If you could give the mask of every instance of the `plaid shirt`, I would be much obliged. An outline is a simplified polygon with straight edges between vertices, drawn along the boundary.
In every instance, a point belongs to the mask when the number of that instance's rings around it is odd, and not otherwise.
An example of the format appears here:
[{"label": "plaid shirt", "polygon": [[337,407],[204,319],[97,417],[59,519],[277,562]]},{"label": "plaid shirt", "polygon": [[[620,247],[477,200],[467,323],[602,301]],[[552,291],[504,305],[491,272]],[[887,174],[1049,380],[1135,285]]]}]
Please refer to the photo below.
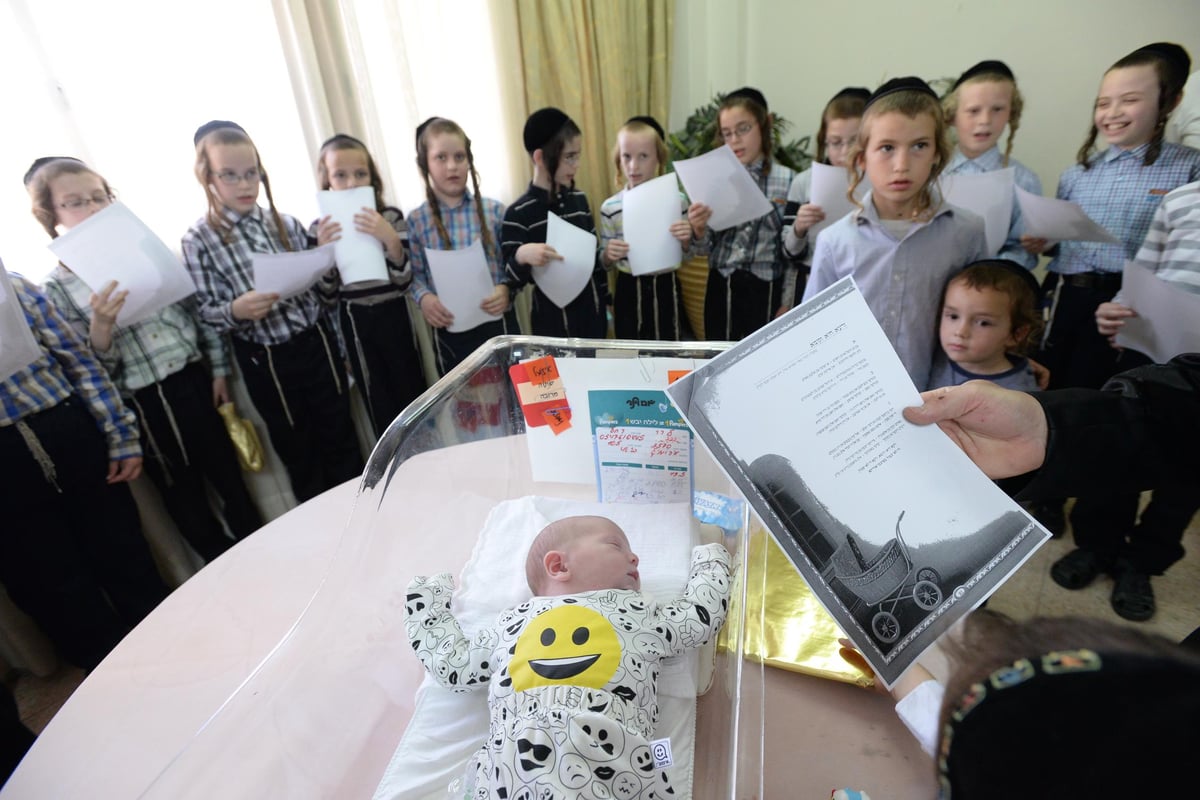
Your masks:
[{"label": "plaid shirt", "polygon": [[1057,255],[1047,268],[1051,271],[1066,274],[1093,272],[1122,272],[1126,260],[1134,258],[1148,230],[1154,213],[1163,197],[1172,189],[1200,179],[1200,151],[1164,142],[1159,158],[1148,167],[1142,164],[1148,144],[1127,151],[1113,146],[1091,158],[1091,168],[1086,171],[1078,164],[1065,171],[1059,181],[1057,197],[1077,203],[1090,218],[1122,241],[1121,245],[1096,242],[1064,241],[1057,245]]},{"label": "plaid shirt", "polygon": [[[280,345],[315,325],[335,298],[321,291],[319,285],[297,296],[277,302],[262,321],[234,320],[231,303],[238,297],[254,288],[252,254],[284,251],[270,215],[257,207],[243,216],[226,208],[224,215],[233,225],[230,243],[226,244],[205,218],[198,220],[182,238],[182,250],[184,261],[196,285],[200,319],[219,333],[231,333],[242,340],[268,345]],[[289,215],[281,215],[294,251],[307,249],[306,230],[299,221]]]},{"label": "plaid shirt", "polygon": [[[149,318],[128,327],[119,326],[114,329],[112,344],[106,352],[93,351],[123,395],[131,395],[138,390],[159,382],[207,354],[214,376],[228,376],[231,370],[223,338],[208,326],[196,324],[194,298],[186,298],[159,311]],[[59,312],[86,341],[90,341],[91,308],[89,302],[91,290],[78,276],[60,265],[43,284],[43,290]]]},{"label": "plaid shirt", "polygon": [[759,160],[746,167],[772,205],[772,211],[760,218],[729,229],[714,231],[711,227],[706,230],[704,246],[709,255],[710,267],[726,278],[736,270],[747,270],[761,280],[770,281],[780,277],[785,266],[793,260],[782,252],[783,219],[790,185],[796,174],[792,169],[779,164],[773,164],[769,174],[765,178],[762,171],[763,161]]},{"label": "plaid shirt", "polygon": [[88,346],[37,288],[21,276],[9,273],[11,283],[31,331],[43,350],[42,356],[0,383],[0,426],[12,425],[33,414],[47,410],[76,395],[83,401],[106,440],[110,459],[117,460],[142,456],[137,423],[134,413],[123,405],[116,389]]},{"label": "plaid shirt", "polygon": [[[1019,204],[1014,193],[1008,236],[996,257],[1017,262],[1029,269],[1036,268],[1038,257],[1024,250],[1020,243],[1020,237],[1025,230]],[[1004,169],[1003,158],[997,146],[993,147],[975,159],[968,159],[960,150],[956,149],[943,175],[948,176],[960,174],[966,175],[979,174]],[[1042,195],[1042,185],[1040,179],[1030,170],[1015,159],[1010,158],[1008,166],[1014,168],[1014,182],[1017,187],[1036,195]]]},{"label": "plaid shirt", "polygon": [[[418,304],[426,294],[436,293],[425,254],[426,248],[438,250],[456,250],[468,247],[481,237],[481,227],[477,216],[474,197],[468,192],[457,207],[451,208],[439,202],[439,209],[450,243],[443,242],[434,220],[434,216],[428,202],[424,203],[409,215],[409,239],[413,276],[412,296]],[[505,209],[502,203],[483,197],[480,201],[492,237],[493,247],[484,251],[494,284],[498,285],[504,282],[505,272],[500,250]]]}]

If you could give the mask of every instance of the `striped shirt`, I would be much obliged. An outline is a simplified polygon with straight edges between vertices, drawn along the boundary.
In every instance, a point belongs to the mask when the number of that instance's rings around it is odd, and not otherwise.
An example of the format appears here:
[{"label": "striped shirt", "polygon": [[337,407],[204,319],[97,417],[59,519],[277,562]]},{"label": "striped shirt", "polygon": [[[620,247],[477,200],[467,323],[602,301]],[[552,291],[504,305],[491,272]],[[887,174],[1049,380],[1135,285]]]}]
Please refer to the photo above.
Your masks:
[{"label": "striped shirt", "polygon": [[866,301],[919,391],[928,389],[934,354],[939,350],[938,319],[944,286],[948,278],[972,262],[988,256],[983,220],[973,213],[943,202],[928,223],[910,223],[907,232],[898,240],[880,219],[868,192],[861,210],[849,214],[823,230],[816,241],[812,270],[803,296],[807,300],[845,276],[853,276]]},{"label": "striped shirt", "polygon": [[[981,174],[1006,168],[998,147],[994,146],[975,159],[969,159],[957,147],[943,174],[944,176]],[[996,257],[1017,262],[1029,269],[1035,268],[1039,258],[1023,249],[1020,243],[1020,237],[1025,230],[1019,204],[1014,191],[1009,231],[1005,241]],[[1042,195],[1042,184],[1037,175],[1015,159],[1009,158],[1008,167],[1014,168],[1014,184],[1030,194]]]},{"label": "striped shirt", "polygon": [[1200,151],[1164,142],[1160,155],[1153,165],[1143,166],[1143,158],[1150,144],[1127,150],[1111,147],[1092,157],[1088,171],[1077,164],[1065,171],[1059,181],[1057,197],[1077,203],[1090,218],[1122,241],[1121,245],[1097,242],[1063,241],[1057,245],[1057,256],[1047,265],[1050,271],[1065,274],[1093,272],[1122,272],[1125,261],[1134,258],[1145,236],[1154,213],[1164,196],[1172,189],[1200,179]]},{"label": "striped shirt", "polygon": [[[622,189],[619,193],[606,199],[600,207],[599,236],[600,241],[599,246],[602,254],[610,241],[623,240],[623,200],[626,189]],[[622,273],[633,274],[627,258],[623,258],[610,265]],[[681,209],[681,219],[686,220],[686,214],[688,206],[686,196],[680,193]],[[681,248],[681,260],[686,254]]]},{"label": "striped shirt", "polygon": [[710,227],[705,231],[704,248],[709,256],[710,268],[717,270],[722,277],[727,277],[737,270],[748,271],[761,280],[772,281],[781,276],[785,267],[792,259],[783,253],[782,244],[783,220],[790,186],[796,174],[792,169],[779,164],[772,164],[769,175],[763,176],[763,162],[761,158],[746,168],[772,205],[772,210],[762,217],[722,231],[715,231]]},{"label": "striped shirt", "polygon": [[[219,333],[230,333],[245,341],[268,345],[279,345],[315,325],[335,298],[322,292],[319,285],[297,296],[278,301],[261,321],[235,320],[232,313],[232,301],[254,288],[252,258],[255,253],[285,252],[271,216],[257,207],[243,216],[226,208],[223,213],[233,225],[230,242],[226,244],[205,218],[198,220],[182,238],[182,250],[184,261],[196,285],[200,319]],[[294,251],[306,249],[308,241],[303,225],[291,216],[281,215]]]},{"label": "striped shirt", "polygon": [[[410,213],[408,224],[413,276],[412,296],[418,304],[425,295],[436,292],[425,253],[425,249],[456,250],[468,247],[481,237],[482,232],[476,211],[475,198],[468,192],[457,207],[451,208],[439,202],[440,214],[450,242],[443,242],[428,201]],[[480,200],[485,220],[489,227],[493,245],[490,249],[485,248],[485,256],[494,284],[500,285],[505,279],[504,262],[500,255],[505,209],[502,203],[485,197]]]},{"label": "striped shirt", "polygon": [[[323,296],[338,296],[346,302],[371,304],[402,297],[412,282],[412,273],[407,257],[398,266],[385,252],[385,264],[390,280],[364,280],[347,285],[342,282],[340,272],[335,269],[323,276],[319,282],[320,292]],[[407,224],[400,209],[389,206],[378,212],[399,235],[403,251],[407,255],[409,250]],[[307,234],[308,246],[313,249],[316,245],[319,219],[310,224]]]},{"label": "striped shirt", "polygon": [[[198,325],[195,316],[195,299],[189,298],[161,309],[149,318],[130,326],[114,327],[112,344],[106,352],[93,351],[123,395],[129,396],[138,390],[159,382],[207,355],[214,376],[228,376],[231,371],[224,339],[207,325]],[[90,340],[91,308],[89,302],[91,289],[76,275],[60,264],[44,284],[42,289],[59,312],[86,342]]]},{"label": "striped shirt", "polygon": [[1142,245],[1134,262],[1153,271],[1160,278],[1190,292],[1200,294],[1200,182],[1193,182],[1180,187],[1167,194],[1157,209]]},{"label": "striped shirt", "polygon": [[118,392],[86,343],[34,285],[17,274],[9,273],[11,284],[29,327],[42,350],[40,357],[0,382],[0,426],[12,425],[33,414],[47,410],[76,395],[83,401],[106,440],[110,461],[142,456],[136,417],[121,402]]}]

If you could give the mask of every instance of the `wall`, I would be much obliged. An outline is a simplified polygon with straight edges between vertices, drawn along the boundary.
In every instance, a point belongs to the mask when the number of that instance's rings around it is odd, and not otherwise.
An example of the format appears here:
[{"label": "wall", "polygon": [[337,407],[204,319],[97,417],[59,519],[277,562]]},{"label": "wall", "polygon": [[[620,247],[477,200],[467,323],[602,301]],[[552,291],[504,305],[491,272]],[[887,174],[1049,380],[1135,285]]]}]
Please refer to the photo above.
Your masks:
[{"label": "wall", "polygon": [[1053,194],[1060,172],[1072,163],[1090,125],[1092,102],[1105,68],[1134,48],[1161,39],[1180,43],[1200,63],[1200,4],[1194,0],[1143,0],[1136,4],[1111,0],[1008,0],[1004,4],[980,0],[927,0],[910,6],[871,0],[851,3],[773,0],[732,3],[719,0],[690,0],[677,3],[670,128],[680,129],[689,113],[716,93],[748,84],[763,90],[773,110],[793,122],[792,135],[815,134],[821,110],[830,96],[846,84],[873,88],[888,78],[913,74],[926,78],[953,77],[981,59],[998,58],[1012,67],[1026,101],[1024,117],[1014,145],[1014,156],[1039,174],[1047,194]]}]

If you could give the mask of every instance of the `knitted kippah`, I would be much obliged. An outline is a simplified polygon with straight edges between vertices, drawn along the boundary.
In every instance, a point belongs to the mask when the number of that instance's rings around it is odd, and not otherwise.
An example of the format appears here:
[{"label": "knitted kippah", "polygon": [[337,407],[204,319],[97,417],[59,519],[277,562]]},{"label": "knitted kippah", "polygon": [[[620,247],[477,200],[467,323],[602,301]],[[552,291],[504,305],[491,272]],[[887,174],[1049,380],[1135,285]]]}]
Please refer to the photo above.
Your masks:
[{"label": "knitted kippah", "polygon": [[531,154],[542,147],[561,130],[570,119],[563,111],[553,107],[548,107],[537,110],[529,116],[525,124],[523,134],[523,140],[526,151]]},{"label": "knitted kippah", "polygon": [[952,90],[958,88],[961,84],[975,76],[983,74],[998,74],[1007,78],[1015,83],[1015,77],[1012,71],[1004,62],[997,60],[986,60],[980,62],[969,68],[960,75],[953,85]]},{"label": "knitted kippah", "polygon": [[34,160],[24,175],[23,180],[24,186],[28,187],[32,181],[35,174],[41,167],[51,162],[61,160],[75,162],[82,165],[85,163],[78,159],[73,157],[63,156],[49,156],[45,157],[40,157]]},{"label": "knitted kippah", "polygon": [[889,80],[876,89],[871,95],[866,104],[868,108],[880,99],[886,96],[900,92],[908,91],[924,93],[937,101],[938,97],[925,81],[915,76],[907,76]]},{"label": "knitted kippah", "polygon": [[194,135],[193,144],[198,145],[199,141],[205,136],[215,130],[227,128],[237,130],[243,133],[247,133],[240,125],[234,122],[226,120],[212,120],[198,127]]}]

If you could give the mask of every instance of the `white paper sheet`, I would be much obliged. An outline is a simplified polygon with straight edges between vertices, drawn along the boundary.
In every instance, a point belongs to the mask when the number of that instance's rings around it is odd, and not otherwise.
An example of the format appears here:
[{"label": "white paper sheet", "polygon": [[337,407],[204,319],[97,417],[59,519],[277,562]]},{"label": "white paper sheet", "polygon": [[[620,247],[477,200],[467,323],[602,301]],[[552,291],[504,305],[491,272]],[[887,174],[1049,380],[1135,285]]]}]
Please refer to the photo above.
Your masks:
[{"label": "white paper sheet", "polygon": [[853,281],[847,277],[672,385],[667,391],[696,433],[739,488],[814,593],[889,686],[952,624],[980,603],[1047,539],[1050,534],[993,484],[937,426],[915,427],[902,419],[902,408],[921,403],[919,394]]},{"label": "white paper sheet", "polygon": [[[811,166],[810,198],[809,203],[820,206],[825,214],[825,219],[811,226],[808,232],[811,241],[815,241],[816,235],[825,228],[858,208],[847,197],[850,181],[850,177],[847,169],[814,162]],[[861,202],[870,187],[870,183],[864,178],[856,188],[854,196]]]},{"label": "white paper sheet", "polygon": [[299,295],[314,285],[324,273],[334,266],[334,251],[331,243],[314,249],[291,252],[269,253],[254,253],[252,260],[255,290],[266,293],[275,292],[283,299]]},{"label": "white paper sheet", "polygon": [[761,217],[771,211],[772,206],[745,167],[738,161],[731,148],[726,145],[697,157],[674,162],[674,166],[691,202],[707,204],[713,211],[707,225],[714,230],[724,230]]},{"label": "white paper sheet", "polygon": [[1200,352],[1200,296],[1160,279],[1150,269],[1132,262],[1127,262],[1124,269],[1121,291],[1121,302],[1137,312],[1139,316],[1127,319],[1116,337],[1117,344],[1140,352],[1162,364],[1179,354]]},{"label": "white paper sheet", "polygon": [[596,236],[567,222],[552,212],[548,212],[546,243],[560,255],[563,259],[550,261],[546,267],[532,267],[532,275],[536,284],[547,297],[559,307],[564,308],[579,295],[590,279],[594,271],[597,253]]},{"label": "white paper sheet", "polygon": [[0,380],[5,380],[16,372],[39,358],[42,354],[42,350],[32,333],[22,307],[13,289],[7,272],[0,261]]},{"label": "white paper sheet", "polygon": [[1092,241],[1121,244],[1120,240],[1089,218],[1076,203],[1055,198],[1044,197],[1030,193],[1018,186],[1013,186],[1021,210],[1026,234],[1030,236],[1055,241]]},{"label": "white paper sheet", "polygon": [[148,318],[161,309],[194,293],[196,289],[190,276],[177,257],[136,215],[120,202],[114,202],[50,242],[49,248],[60,261],[74,272],[95,293],[111,280],[117,281],[119,290],[128,290],[128,296],[117,318],[117,325],[128,326]]},{"label": "white paper sheet", "polygon": [[636,276],[647,275],[677,268],[682,260],[682,246],[669,231],[669,226],[682,218],[680,197],[677,177],[673,174],[665,174],[624,192],[622,213],[623,237],[629,246],[628,260],[632,274]]},{"label": "white paper sheet", "polygon": [[1015,167],[976,174],[960,174],[941,177],[941,185],[944,199],[954,205],[967,209],[981,216],[985,223],[985,233],[989,253],[993,256],[999,253],[1008,237],[1012,218]]},{"label": "white paper sheet", "polygon": [[364,208],[375,208],[374,189],[370,185],[347,190],[317,192],[317,202],[322,216],[328,216],[341,225],[340,239],[333,243],[336,265],[344,284],[352,284],[360,281],[389,279],[382,243],[375,237],[357,230],[353,217]]},{"label": "white paper sheet", "polygon": [[476,240],[468,248],[446,251],[427,248],[424,251],[438,299],[442,302],[455,318],[446,330],[455,333],[470,330],[481,324],[498,319],[498,315],[487,314],[479,305],[493,292],[495,287],[487,263],[481,240]]}]

